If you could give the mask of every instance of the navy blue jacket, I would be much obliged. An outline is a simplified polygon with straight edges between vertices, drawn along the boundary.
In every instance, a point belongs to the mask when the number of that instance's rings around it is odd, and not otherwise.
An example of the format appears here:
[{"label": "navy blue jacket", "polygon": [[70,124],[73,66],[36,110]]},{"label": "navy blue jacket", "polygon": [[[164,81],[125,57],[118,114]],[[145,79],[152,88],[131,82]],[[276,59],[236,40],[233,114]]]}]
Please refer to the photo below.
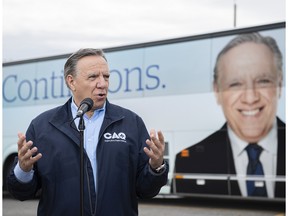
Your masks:
[{"label": "navy blue jacket", "polygon": [[[149,159],[143,150],[143,146],[147,146],[145,142],[149,137],[147,130],[141,118],[133,112],[115,105],[111,104],[107,101],[106,106],[106,111],[103,123],[100,130],[99,139],[97,150],[97,193],[95,193],[95,187],[92,168],[86,152],[84,152],[84,215],[111,216],[133,216],[138,215],[138,198],[151,198],[158,194],[162,186],[166,184],[168,171],[168,163],[165,172],[160,175],[155,174],[150,170],[148,161]],[[37,146],[38,150],[43,156],[34,167],[35,173],[32,181],[24,184],[16,180],[13,170],[7,180],[9,192],[16,198],[20,200],[25,200],[34,198],[36,193],[41,189],[41,193],[38,208],[38,216],[66,216],[80,215],[80,135],[72,119],[71,108],[71,97],[68,102],[64,105],[45,112],[41,114],[32,121],[26,133],[26,138],[33,141],[33,145]]]}]

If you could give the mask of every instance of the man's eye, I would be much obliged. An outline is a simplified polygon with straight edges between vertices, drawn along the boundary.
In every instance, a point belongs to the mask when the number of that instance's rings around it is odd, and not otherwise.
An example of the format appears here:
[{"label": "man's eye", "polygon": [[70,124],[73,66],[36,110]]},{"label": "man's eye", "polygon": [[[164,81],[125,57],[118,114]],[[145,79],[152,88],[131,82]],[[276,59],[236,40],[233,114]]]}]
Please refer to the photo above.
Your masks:
[{"label": "man's eye", "polygon": [[241,87],[241,83],[237,82],[235,82],[230,84],[229,83],[229,88],[236,88]]},{"label": "man's eye", "polygon": [[257,81],[259,82],[257,83],[268,84],[266,83],[271,83],[271,80],[267,79],[262,79]]},{"label": "man's eye", "polygon": [[273,80],[269,79],[260,79],[257,81],[257,86],[260,88],[271,87],[276,84],[275,83]]}]

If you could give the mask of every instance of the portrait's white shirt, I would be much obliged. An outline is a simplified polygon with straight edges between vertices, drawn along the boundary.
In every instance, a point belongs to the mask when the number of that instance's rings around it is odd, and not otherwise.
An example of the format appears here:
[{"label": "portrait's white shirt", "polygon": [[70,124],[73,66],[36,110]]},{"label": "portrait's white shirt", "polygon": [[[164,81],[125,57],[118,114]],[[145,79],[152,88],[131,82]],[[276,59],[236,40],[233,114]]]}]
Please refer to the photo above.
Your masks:
[{"label": "portrait's white shirt", "polygon": [[[275,181],[273,180],[276,176],[277,166],[277,149],[278,145],[277,134],[277,121],[276,118],[272,128],[266,137],[265,137],[257,143],[263,148],[263,150],[260,156],[260,161],[262,164],[266,180],[265,182],[267,190],[267,194],[269,198],[274,198],[275,185]],[[243,177],[246,177],[246,174],[248,162],[248,157],[247,152],[245,148],[248,144],[247,142],[240,139],[236,135],[228,125],[228,135],[231,143],[236,172],[240,189],[242,196],[247,196],[246,182]]]}]

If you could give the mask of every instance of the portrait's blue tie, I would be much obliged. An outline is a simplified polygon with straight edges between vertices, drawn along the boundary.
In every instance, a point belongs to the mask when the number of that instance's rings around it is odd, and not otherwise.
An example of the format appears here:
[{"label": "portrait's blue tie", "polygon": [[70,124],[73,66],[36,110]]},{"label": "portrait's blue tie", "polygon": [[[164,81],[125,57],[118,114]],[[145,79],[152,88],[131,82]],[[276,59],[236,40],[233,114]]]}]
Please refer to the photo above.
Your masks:
[{"label": "portrait's blue tie", "polygon": [[[260,176],[258,177],[264,176],[264,173],[262,165],[259,159],[261,152],[262,154],[263,148],[256,143],[251,143],[249,144],[248,144],[246,148],[245,148],[247,152],[249,160],[247,168],[247,175],[250,176]],[[262,183],[257,185],[254,180],[248,180],[246,181],[248,196],[267,196],[265,181],[256,181]]]}]

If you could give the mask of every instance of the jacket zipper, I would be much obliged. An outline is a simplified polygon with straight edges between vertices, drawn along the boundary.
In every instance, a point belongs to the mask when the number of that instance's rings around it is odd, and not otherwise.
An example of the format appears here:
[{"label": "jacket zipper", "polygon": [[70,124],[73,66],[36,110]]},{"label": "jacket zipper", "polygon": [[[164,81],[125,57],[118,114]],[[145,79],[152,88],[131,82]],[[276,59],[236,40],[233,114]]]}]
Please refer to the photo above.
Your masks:
[{"label": "jacket zipper", "polygon": [[[95,160],[98,160],[98,157],[97,153],[98,145],[100,144],[99,140],[100,141],[104,133],[108,127],[116,122],[117,122],[123,119],[124,117],[124,116],[120,118],[111,122],[106,126],[101,134],[99,134],[99,136],[96,152],[97,157],[96,157],[97,159]],[[97,185],[95,187],[97,188],[96,193],[95,208],[95,212],[91,215],[96,215],[97,210],[97,206],[98,192],[97,194],[99,185],[98,176],[99,171],[98,168],[98,161],[97,162],[97,177],[96,175],[97,181]],[[90,202],[91,212],[93,212],[92,209],[92,204],[90,190],[90,186],[88,186],[89,192],[89,196]],[[88,172],[86,167],[86,172],[88,176]]]}]

